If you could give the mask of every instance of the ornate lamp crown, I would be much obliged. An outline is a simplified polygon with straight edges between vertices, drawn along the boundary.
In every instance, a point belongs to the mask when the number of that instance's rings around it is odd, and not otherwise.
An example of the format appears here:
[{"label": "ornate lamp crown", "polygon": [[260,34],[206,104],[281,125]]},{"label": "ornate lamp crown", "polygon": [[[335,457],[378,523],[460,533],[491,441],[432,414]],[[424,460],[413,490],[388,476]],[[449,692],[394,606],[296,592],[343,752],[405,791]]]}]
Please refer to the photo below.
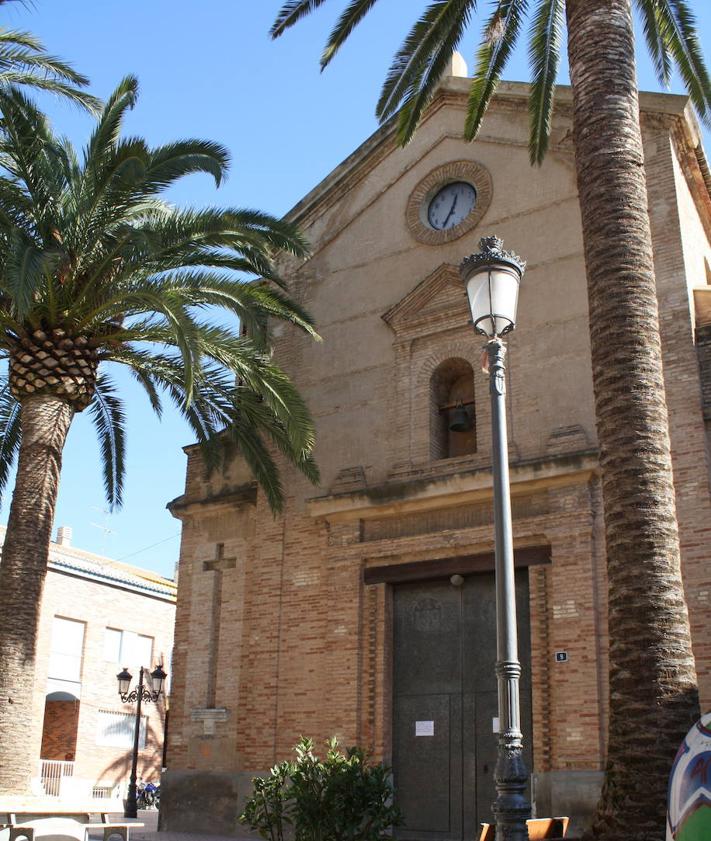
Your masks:
[{"label": "ornate lamp crown", "polygon": [[460,268],[463,277],[468,277],[475,268],[497,263],[509,265],[523,276],[527,262],[514,253],[503,249],[503,240],[496,236],[488,236],[480,238],[480,251],[470,255],[462,261]]}]

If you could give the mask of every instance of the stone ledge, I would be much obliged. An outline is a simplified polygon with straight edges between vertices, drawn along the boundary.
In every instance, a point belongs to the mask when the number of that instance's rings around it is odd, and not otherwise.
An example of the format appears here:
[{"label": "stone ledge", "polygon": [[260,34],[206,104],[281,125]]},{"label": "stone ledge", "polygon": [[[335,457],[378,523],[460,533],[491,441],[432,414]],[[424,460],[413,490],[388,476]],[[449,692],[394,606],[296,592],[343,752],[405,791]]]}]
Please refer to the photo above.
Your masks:
[{"label": "stone ledge", "polygon": [[183,495],[167,503],[166,507],[173,516],[179,519],[199,511],[203,513],[208,509],[233,508],[240,505],[255,505],[257,497],[257,482],[251,482],[230,490],[205,497],[190,497]]},{"label": "stone ledge", "polygon": [[[389,482],[359,491],[314,497],[307,501],[307,511],[313,517],[332,522],[350,521],[411,513],[487,499],[491,497],[493,484],[492,468],[466,470],[440,477],[433,476],[409,481]],[[511,495],[525,494],[588,481],[598,470],[598,454],[595,449],[562,455],[516,462],[510,466]]]}]

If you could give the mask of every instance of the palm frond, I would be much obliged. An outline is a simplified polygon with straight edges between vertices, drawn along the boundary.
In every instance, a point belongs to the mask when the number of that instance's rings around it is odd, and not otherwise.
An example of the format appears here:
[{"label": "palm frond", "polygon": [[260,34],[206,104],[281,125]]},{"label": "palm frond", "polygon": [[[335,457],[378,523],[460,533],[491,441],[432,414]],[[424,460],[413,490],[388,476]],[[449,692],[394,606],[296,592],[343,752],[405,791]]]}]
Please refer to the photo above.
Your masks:
[{"label": "palm frond", "polygon": [[19,450],[22,435],[21,422],[21,410],[20,405],[11,394],[8,382],[5,380],[0,387],[0,501],[5,492],[10,474],[15,464]]},{"label": "palm frond", "polygon": [[302,18],[309,14],[324,3],[326,0],[289,0],[281,8],[270,30],[270,36],[274,38],[278,37]]},{"label": "palm frond", "polygon": [[232,443],[236,450],[245,460],[257,482],[263,491],[274,514],[278,514],[283,510],[284,500],[284,492],[277,465],[262,437],[257,431],[254,417],[245,412],[242,418],[238,419],[227,427],[225,432],[227,439]]},{"label": "palm frond", "polygon": [[123,500],[123,488],[126,468],[125,459],[126,441],[124,404],[117,395],[116,385],[103,373],[96,382],[96,391],[88,409],[98,435],[106,499],[111,509],[121,507]]},{"label": "palm frond", "polygon": [[342,13],[335,25],[329,37],[320,62],[322,71],[328,65],[343,44],[357,26],[374,6],[377,0],[351,0],[351,2]]},{"label": "palm frond", "polygon": [[123,347],[109,354],[108,359],[130,367],[148,378],[156,389],[163,389],[190,425],[203,450],[203,457],[208,467],[213,469],[220,463],[221,447],[229,440],[238,447],[275,511],[279,509],[284,499],[276,464],[264,440],[264,436],[283,453],[286,458],[311,481],[318,482],[318,471],[312,456],[315,439],[315,429],[307,407],[288,377],[256,344],[245,338],[235,338],[232,333],[221,328],[204,326],[199,331],[201,351],[207,359],[197,372],[190,403],[186,403],[181,360],[179,356]]},{"label": "palm frond", "polygon": [[0,175],[0,229],[5,235],[9,236],[12,229],[16,227],[23,231],[28,237],[33,235],[34,229],[32,218],[33,206],[31,201],[18,179]]},{"label": "palm frond", "polygon": [[560,57],[561,42],[564,23],[564,0],[540,0],[533,22],[529,52],[529,58],[533,71],[533,79],[531,85],[528,104],[530,125],[529,150],[531,163],[541,165],[548,147],[553,109],[555,87]]},{"label": "palm frond", "polygon": [[220,450],[219,433],[229,422],[233,405],[233,383],[224,371],[200,369],[198,382],[194,385],[191,401],[186,400],[184,374],[180,357],[124,347],[110,354],[109,360],[128,367],[145,382],[150,382],[154,391],[162,390],[167,394],[174,406],[187,422],[201,448],[204,461],[208,469],[214,469],[220,462]]},{"label": "palm frond", "polygon": [[666,88],[669,87],[671,76],[672,60],[666,35],[667,24],[662,16],[658,0],[634,0],[642,21],[644,34],[648,49],[653,62],[659,83]]},{"label": "palm frond", "polygon": [[141,186],[144,191],[157,192],[165,189],[187,175],[195,173],[206,173],[213,176],[216,186],[220,186],[226,175],[229,165],[230,158],[228,150],[218,143],[196,139],[190,139],[164,145],[150,151],[150,163]]},{"label": "palm frond", "polygon": [[99,100],[82,90],[88,83],[88,79],[63,60],[47,53],[41,41],[27,32],[8,30],[0,30],[0,87],[17,86],[47,91],[67,99],[85,108],[92,113],[98,113],[101,104]]},{"label": "palm frond", "polygon": [[659,30],[684,82],[690,97],[701,119],[707,124],[711,124],[711,82],[697,34],[695,17],[686,0],[656,0]]},{"label": "palm frond", "polygon": [[265,446],[261,435],[255,435],[256,430],[261,431],[299,470],[313,484],[317,484],[320,478],[318,468],[310,450],[294,451],[293,443],[283,425],[275,419],[258,395],[243,389],[238,392],[236,417],[225,431],[225,435],[236,445],[239,452],[244,457],[265,493],[273,511],[277,512],[282,509],[284,498],[283,490],[275,463]]},{"label": "palm frond", "polygon": [[468,101],[467,116],[465,122],[465,137],[471,141],[476,137],[488,105],[495,91],[506,63],[515,46],[523,18],[527,10],[527,0],[500,0],[495,10],[486,23],[477,56],[476,65]]},{"label": "palm frond", "polygon": [[63,172],[56,166],[58,145],[45,116],[24,93],[14,88],[0,89],[0,112],[3,116],[0,150],[5,156],[5,166],[17,180],[21,180],[32,202],[33,211],[41,225],[50,222],[55,214],[58,193],[62,187]]},{"label": "palm frond", "polygon": [[0,75],[4,67],[12,66],[16,64],[34,67],[40,69],[47,75],[53,75],[75,85],[84,87],[89,84],[88,78],[76,71],[71,65],[56,57],[48,55],[42,42],[29,32],[14,30],[0,30]]},{"label": "palm frond", "polygon": [[272,361],[269,354],[257,343],[246,337],[234,338],[229,332],[217,327],[200,327],[199,336],[201,352],[232,372],[241,386],[242,394],[246,390],[255,395],[285,431],[295,452],[311,452],[315,443],[315,432],[312,419],[303,399],[285,372]]},{"label": "palm frond", "polygon": [[13,316],[20,322],[24,321],[35,303],[35,299],[46,281],[46,272],[50,270],[54,261],[52,254],[42,249],[21,229],[13,228],[9,233],[7,239],[8,248],[4,260],[2,279],[3,289],[8,293],[13,311]]},{"label": "palm frond", "polygon": [[0,70],[0,86],[9,87],[29,88],[51,93],[82,107],[93,115],[97,115],[101,111],[102,103],[98,98],[69,84],[56,79],[44,78],[28,71],[16,70],[8,70],[4,72]]},{"label": "palm frond", "polygon": [[150,371],[142,369],[131,368],[132,377],[142,386],[148,397],[151,407],[159,419],[162,419],[163,409],[162,402],[158,388],[151,375]]},{"label": "palm frond", "polygon": [[106,161],[112,157],[112,149],[118,143],[123,120],[127,111],[134,107],[138,96],[138,80],[132,74],[124,77],[109,97],[104,106],[98,123],[92,134],[85,152],[85,165],[88,177],[92,176],[106,165]]},{"label": "palm frond", "polygon": [[409,139],[441,76],[468,23],[470,14],[476,8],[476,0],[436,0],[427,7],[420,19],[416,21],[407,37],[393,59],[376,107],[376,114],[381,121],[386,120],[402,107],[399,134],[400,143]]},{"label": "palm frond", "polygon": [[196,337],[199,329],[184,301],[176,294],[147,289],[135,296],[144,300],[143,308],[163,315],[172,338],[172,342],[177,348],[181,356],[184,394],[184,398],[187,404],[191,402],[196,373],[200,366]]}]

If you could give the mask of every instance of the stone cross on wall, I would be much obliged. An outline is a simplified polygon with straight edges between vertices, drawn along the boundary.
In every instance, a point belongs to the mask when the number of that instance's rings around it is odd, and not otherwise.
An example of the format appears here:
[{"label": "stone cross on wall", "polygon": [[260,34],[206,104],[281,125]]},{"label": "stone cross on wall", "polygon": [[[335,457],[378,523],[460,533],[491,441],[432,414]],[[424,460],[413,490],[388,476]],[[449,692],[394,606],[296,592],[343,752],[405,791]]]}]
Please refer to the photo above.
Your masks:
[{"label": "stone cross on wall", "polygon": [[224,557],[224,543],[216,543],[215,558],[203,562],[203,571],[209,572],[213,575],[208,632],[208,663],[206,693],[206,708],[214,708],[216,703],[217,671],[219,660],[219,647],[223,581],[223,571],[235,568],[236,562],[236,557]]}]

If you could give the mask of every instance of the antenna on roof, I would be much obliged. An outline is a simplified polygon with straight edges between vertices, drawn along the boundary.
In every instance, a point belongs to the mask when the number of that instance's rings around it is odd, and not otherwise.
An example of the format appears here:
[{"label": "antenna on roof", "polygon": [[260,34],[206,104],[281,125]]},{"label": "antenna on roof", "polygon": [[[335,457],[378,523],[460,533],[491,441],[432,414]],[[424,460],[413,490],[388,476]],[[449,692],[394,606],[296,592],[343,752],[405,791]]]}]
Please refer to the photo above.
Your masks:
[{"label": "antenna on roof", "polygon": [[102,553],[105,557],[108,551],[107,544],[109,535],[112,535],[118,533],[116,531],[108,527],[108,519],[110,512],[108,509],[92,506],[92,509],[103,514],[102,524],[91,522],[90,525],[95,528],[99,529],[103,534],[102,549]]}]

